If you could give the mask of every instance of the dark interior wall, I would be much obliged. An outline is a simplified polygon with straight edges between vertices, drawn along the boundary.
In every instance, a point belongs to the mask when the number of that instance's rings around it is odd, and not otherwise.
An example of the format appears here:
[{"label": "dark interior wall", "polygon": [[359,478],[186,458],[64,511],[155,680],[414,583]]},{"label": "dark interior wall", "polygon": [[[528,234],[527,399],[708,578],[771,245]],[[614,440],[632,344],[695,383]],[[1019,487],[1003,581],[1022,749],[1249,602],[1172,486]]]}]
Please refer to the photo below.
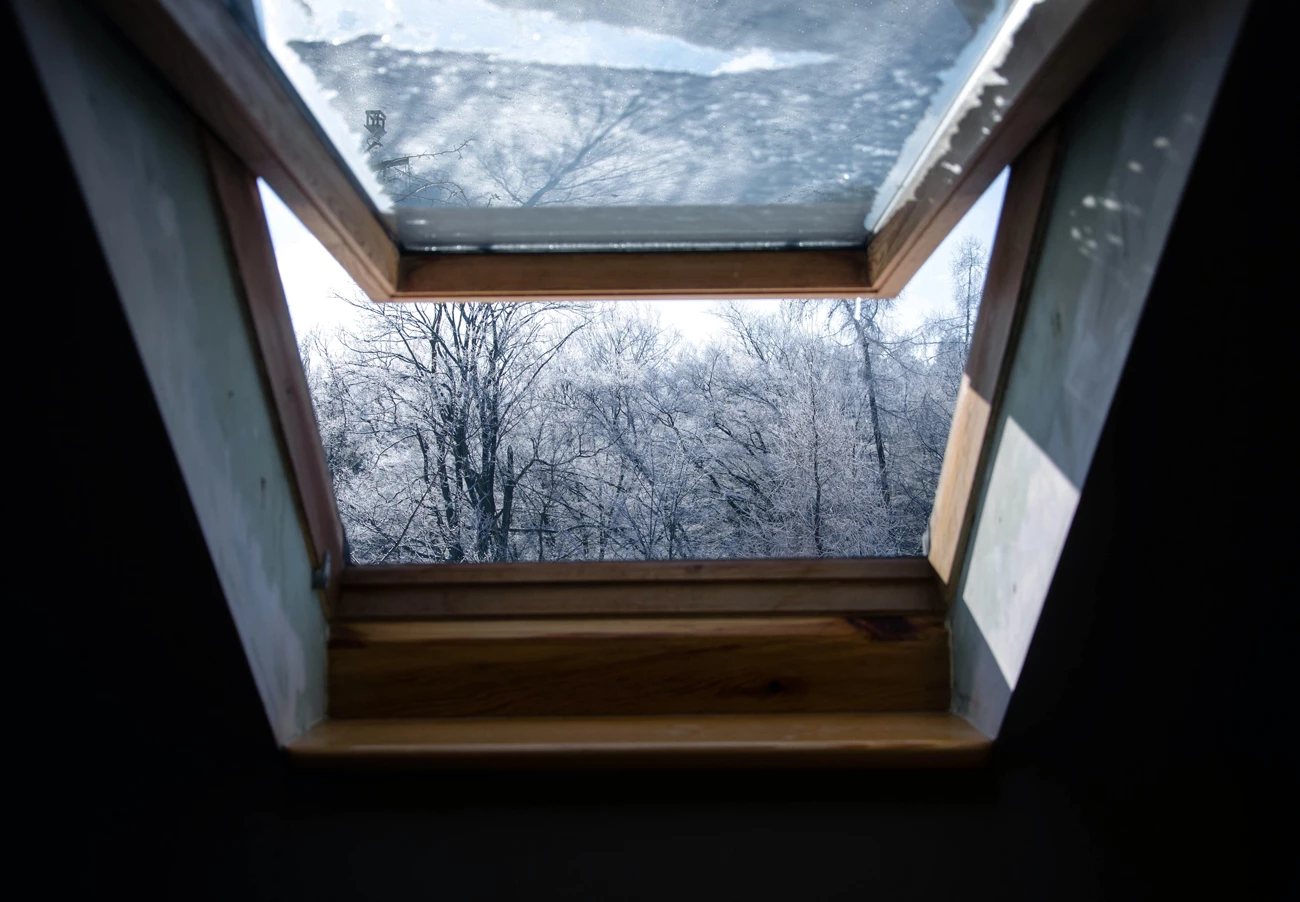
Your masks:
[{"label": "dark interior wall", "polygon": [[11,180],[10,208],[31,225],[8,235],[7,258],[37,278],[10,291],[20,309],[10,335],[45,337],[10,344],[40,418],[11,509],[24,514],[20,570],[43,574],[38,593],[19,585],[12,594],[37,612],[35,655],[13,716],[33,729],[17,792],[35,803],[24,817],[46,885],[151,898],[865,898],[1125,898],[1172,894],[1272,898],[1291,879],[1286,814],[1294,781],[1284,727],[1292,694],[1282,618],[1293,600],[1291,509],[1296,362],[1289,348],[1291,209],[1279,209],[1278,107],[1259,105],[1285,83],[1274,7],[1258,3],[1245,32],[1178,216],[991,767],[966,773],[643,773],[305,777],[284,770],[82,201],[20,44],[6,29],[13,116],[23,136],[9,147],[35,175]]}]

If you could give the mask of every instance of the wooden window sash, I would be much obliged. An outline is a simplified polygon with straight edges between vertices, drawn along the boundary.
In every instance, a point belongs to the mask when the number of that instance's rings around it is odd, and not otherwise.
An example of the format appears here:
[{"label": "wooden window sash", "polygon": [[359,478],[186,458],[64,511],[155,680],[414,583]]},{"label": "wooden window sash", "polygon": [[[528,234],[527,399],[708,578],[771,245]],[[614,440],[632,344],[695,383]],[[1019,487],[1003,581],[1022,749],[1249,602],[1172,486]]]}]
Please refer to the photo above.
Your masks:
[{"label": "wooden window sash", "polygon": [[995,88],[1016,98],[1004,108],[984,102],[952,123],[910,181],[902,186],[877,233],[863,247],[838,250],[716,251],[646,253],[436,254],[403,251],[260,43],[249,38],[221,0],[95,0],[205,122],[252,172],[266,181],[374,301],[485,299],[895,296],[1004,167],[1026,147],[1147,4],[1141,0],[1054,0],[1033,7],[998,71],[1008,82]]},{"label": "wooden window sash", "polygon": [[1050,125],[1012,166],[995,237],[979,311],[958,392],[930,520],[928,560],[945,589],[945,597],[950,600],[963,564],[974,517],[974,493],[989,460],[990,428],[1002,403],[1009,361],[1030,286],[1054,180],[1060,142],[1059,125]]}]

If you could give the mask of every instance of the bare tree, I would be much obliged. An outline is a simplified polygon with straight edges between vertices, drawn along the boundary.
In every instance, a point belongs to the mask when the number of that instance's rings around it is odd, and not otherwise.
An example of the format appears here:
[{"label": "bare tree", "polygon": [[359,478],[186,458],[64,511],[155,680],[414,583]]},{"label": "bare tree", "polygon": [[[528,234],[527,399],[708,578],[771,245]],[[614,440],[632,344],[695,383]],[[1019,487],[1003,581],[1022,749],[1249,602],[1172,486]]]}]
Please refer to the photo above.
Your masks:
[{"label": "bare tree", "polygon": [[349,394],[329,397],[323,406],[342,405],[351,408],[349,427],[372,475],[369,496],[347,498],[361,530],[353,530],[353,550],[360,559],[507,560],[515,508],[515,489],[537,460],[522,447],[518,456],[513,441],[535,403],[538,377],[582,324],[581,320],[552,318],[548,305],[375,305],[361,302],[363,329],[344,337],[344,359],[328,361]]},{"label": "bare tree", "polygon": [[987,271],[987,252],[982,242],[974,236],[966,236],[958,245],[950,262],[950,269],[955,289],[955,299],[962,325],[963,346],[969,350],[973,327],[980,302]]}]

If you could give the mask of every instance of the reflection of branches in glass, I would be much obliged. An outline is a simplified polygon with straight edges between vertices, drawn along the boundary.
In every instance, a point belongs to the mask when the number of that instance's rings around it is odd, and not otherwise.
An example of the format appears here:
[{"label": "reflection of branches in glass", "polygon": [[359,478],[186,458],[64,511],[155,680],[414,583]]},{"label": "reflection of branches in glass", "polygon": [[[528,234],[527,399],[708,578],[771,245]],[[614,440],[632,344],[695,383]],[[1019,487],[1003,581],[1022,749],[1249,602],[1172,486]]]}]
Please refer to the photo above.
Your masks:
[{"label": "reflection of branches in glass", "polygon": [[555,73],[539,72],[533,90],[509,90],[487,108],[476,107],[465,127],[473,127],[474,137],[444,151],[398,158],[380,172],[394,184],[391,194],[397,203],[491,207],[499,203],[520,207],[593,204],[624,204],[652,198],[668,201],[696,168],[678,124],[699,111],[701,100],[688,92],[666,96],[650,83],[650,76],[614,71],[594,71],[569,86],[551,83]]},{"label": "reflection of branches in glass", "polygon": [[636,189],[632,177],[644,180],[656,164],[645,153],[643,128],[651,105],[641,92],[619,98],[606,89],[591,109],[572,97],[565,102],[562,116],[546,118],[546,131],[515,132],[480,150],[477,157],[484,173],[512,205],[527,207],[560,204],[577,204],[618,199],[625,192]]},{"label": "reflection of branches in glass", "polygon": [[463,159],[463,153],[472,141],[466,140],[449,150],[408,155],[378,162],[375,166],[379,178],[395,204],[418,205],[422,202],[435,206],[469,206],[471,202],[463,187],[444,169],[415,169],[411,161],[445,158]]}]

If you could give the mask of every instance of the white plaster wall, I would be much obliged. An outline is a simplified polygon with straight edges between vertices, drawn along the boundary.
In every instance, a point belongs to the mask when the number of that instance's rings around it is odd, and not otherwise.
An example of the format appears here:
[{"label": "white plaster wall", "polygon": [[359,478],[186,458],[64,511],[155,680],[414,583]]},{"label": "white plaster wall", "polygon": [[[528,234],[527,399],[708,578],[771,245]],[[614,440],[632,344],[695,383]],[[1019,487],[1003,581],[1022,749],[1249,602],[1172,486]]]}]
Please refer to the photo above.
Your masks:
[{"label": "white plaster wall", "polygon": [[[1176,210],[1246,7],[1240,0],[1190,0],[1158,4],[1158,13],[1109,58],[1067,121],[1059,177],[994,433],[990,466],[985,471],[966,565],[960,579],[954,621],[954,709],[994,735],[1017,682],[1051,583]],[[991,654],[996,669],[978,661]]]},{"label": "white plaster wall", "polygon": [[[325,716],[325,623],[310,582],[311,564],[290,481],[277,439],[273,410],[264,389],[217,202],[210,185],[196,122],[145,64],[84,4],[62,0],[19,0],[14,5],[73,164],[275,736],[284,744]],[[176,604],[186,604],[186,586],[176,586]],[[130,435],[97,437],[101,441],[131,442]],[[149,567],[149,549],[141,548],[138,566]]]}]

